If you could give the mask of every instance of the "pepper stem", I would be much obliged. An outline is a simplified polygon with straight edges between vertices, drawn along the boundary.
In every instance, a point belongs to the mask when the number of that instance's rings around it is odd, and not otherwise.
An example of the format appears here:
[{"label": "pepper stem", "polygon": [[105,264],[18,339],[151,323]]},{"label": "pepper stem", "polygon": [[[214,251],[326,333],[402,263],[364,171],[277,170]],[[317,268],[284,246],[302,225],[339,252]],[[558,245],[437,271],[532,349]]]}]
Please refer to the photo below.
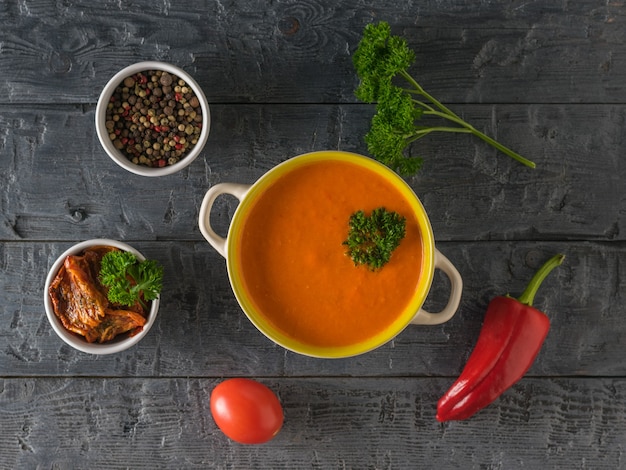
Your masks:
[{"label": "pepper stem", "polygon": [[562,264],[563,260],[565,259],[565,255],[561,254],[557,254],[551,258],[535,273],[522,295],[517,299],[519,302],[528,306],[532,306],[536,292],[544,280],[553,269]]}]

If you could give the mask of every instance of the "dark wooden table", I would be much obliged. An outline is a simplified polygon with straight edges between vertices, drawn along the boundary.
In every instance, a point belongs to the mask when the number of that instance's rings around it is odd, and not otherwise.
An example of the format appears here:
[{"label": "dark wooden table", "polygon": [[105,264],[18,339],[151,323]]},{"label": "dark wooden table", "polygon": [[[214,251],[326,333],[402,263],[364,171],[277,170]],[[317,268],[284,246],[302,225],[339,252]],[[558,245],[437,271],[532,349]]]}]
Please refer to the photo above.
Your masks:
[{"label": "dark wooden table", "polygon": [[[376,468],[577,469],[626,468],[626,307],[625,245],[626,235],[626,10],[621,2],[573,1],[270,1],[49,2],[44,0],[0,3],[0,466],[4,469]],[[200,203],[208,187],[222,181],[250,183],[287,158],[312,150],[337,149],[368,154],[363,139],[374,109],[353,97],[357,81],[350,58],[367,23],[388,20],[395,34],[403,35],[417,54],[416,75],[424,87],[473,124],[538,163],[531,171],[472,137],[456,135],[428,137],[410,150],[425,157],[424,170],[408,180],[428,210],[439,249],[457,266],[465,281],[461,309],[450,322],[435,327],[409,327],[383,348],[350,359],[320,360],[289,353],[260,334],[242,313],[229,286],[224,260],[203,239],[196,223]],[[43,287],[48,268],[63,251],[79,241],[101,237],[123,240],[165,265],[165,281],[158,321],[142,343],[120,354],[97,356],[80,353],[64,344],[48,325],[43,306]],[[114,164],[101,149],[94,127],[95,102],[108,79],[122,67],[143,60],[161,60],[182,67],[196,78],[210,101],[212,116],[210,139],[199,159],[177,174],[156,179],[133,175]],[[543,349],[525,378],[469,421],[440,424],[435,420],[436,402],[462,369],[476,341],[488,301],[497,294],[519,294],[537,267],[558,251],[568,256],[537,294],[536,305],[550,314],[552,327]],[[246,447],[229,440],[216,428],[208,408],[212,388],[227,377],[253,377],[278,393],[285,410],[284,428],[271,443]],[[213,212],[217,227],[225,232],[237,201],[222,197]],[[437,277],[427,304],[435,308],[448,293],[444,276]]]}]

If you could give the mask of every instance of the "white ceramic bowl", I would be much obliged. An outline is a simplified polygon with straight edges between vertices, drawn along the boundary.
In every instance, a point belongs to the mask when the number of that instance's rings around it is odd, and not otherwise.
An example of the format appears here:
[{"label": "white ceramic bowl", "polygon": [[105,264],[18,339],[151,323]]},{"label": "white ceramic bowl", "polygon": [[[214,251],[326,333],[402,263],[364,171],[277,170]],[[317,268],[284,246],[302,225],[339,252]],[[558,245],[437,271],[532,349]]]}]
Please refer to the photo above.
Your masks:
[{"label": "white ceramic bowl", "polygon": [[67,256],[78,254],[87,248],[94,246],[112,246],[122,250],[131,252],[140,260],[145,260],[144,256],[134,248],[124,243],[109,239],[93,239],[78,243],[67,250],[57,259],[50,269],[46,279],[44,293],[44,303],[47,317],[56,334],[66,343],[74,348],[83,352],[102,355],[115,353],[125,350],[138,343],[147,334],[154,323],[158,312],[160,296],[151,302],[151,306],[146,323],[141,332],[133,336],[121,335],[106,343],[89,343],[83,338],[66,330],[54,312],[51,299],[48,293],[50,285],[54,279]]},{"label": "white ceramic bowl", "polygon": [[[101,93],[96,107],[95,122],[97,134],[101,144],[106,152],[113,161],[125,169],[138,175],[154,177],[167,175],[177,172],[190,164],[198,157],[207,141],[211,122],[209,104],[203,91],[194,79],[186,71],[167,63],[155,61],[144,61],[126,67],[113,76],[106,85]],[[159,70],[166,71],[183,79],[189,85],[200,102],[203,116],[202,129],[197,143],[188,153],[175,164],[157,168],[144,166],[132,163],[122,152],[116,149],[109,137],[109,133],[106,128],[106,108],[115,89],[124,79],[136,73],[150,70]]]}]

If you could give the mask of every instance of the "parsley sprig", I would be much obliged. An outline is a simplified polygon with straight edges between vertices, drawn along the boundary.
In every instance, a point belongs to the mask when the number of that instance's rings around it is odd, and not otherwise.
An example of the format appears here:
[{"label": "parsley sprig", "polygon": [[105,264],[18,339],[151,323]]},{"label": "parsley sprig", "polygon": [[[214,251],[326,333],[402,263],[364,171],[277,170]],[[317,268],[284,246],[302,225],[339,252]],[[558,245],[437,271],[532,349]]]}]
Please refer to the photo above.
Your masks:
[{"label": "parsley sprig", "polygon": [[134,254],[126,251],[110,251],[105,254],[101,261],[101,268],[99,276],[101,283],[108,288],[108,299],[113,303],[129,306],[133,305],[138,301],[146,308],[144,301],[156,300],[162,288],[163,268],[154,260],[145,260],[140,262]]},{"label": "parsley sprig", "polygon": [[[418,82],[407,72],[415,60],[415,55],[403,38],[391,35],[390,25],[384,21],[376,24],[370,24],[365,27],[362,39],[353,55],[353,64],[361,82],[355,92],[356,97],[366,103],[377,103],[376,112],[372,119],[370,129],[365,138],[370,153],[377,159],[404,176],[414,175],[420,169],[423,161],[421,157],[405,157],[404,150],[413,142],[433,132],[469,133],[481,139],[512,158],[529,167],[534,168],[534,163],[496,141],[472,126],[424,90]],[[442,118],[448,124],[432,126],[417,124],[424,117]],[[393,82],[398,79],[403,79],[405,87],[396,86]]]},{"label": "parsley sprig", "polygon": [[349,230],[348,237],[343,243],[347,248],[347,253],[356,265],[366,264],[373,271],[378,270],[389,261],[392,253],[399,245],[405,234],[406,219],[396,212],[387,211],[383,206],[373,210],[370,216],[366,216],[364,211],[360,210],[351,215],[349,222]]}]

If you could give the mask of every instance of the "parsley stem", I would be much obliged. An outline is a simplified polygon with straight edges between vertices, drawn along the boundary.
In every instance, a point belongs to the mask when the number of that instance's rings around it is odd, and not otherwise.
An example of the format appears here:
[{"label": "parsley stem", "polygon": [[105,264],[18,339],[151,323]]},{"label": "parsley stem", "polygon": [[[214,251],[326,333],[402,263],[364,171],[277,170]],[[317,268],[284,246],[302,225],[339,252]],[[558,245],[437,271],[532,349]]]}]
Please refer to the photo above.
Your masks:
[{"label": "parsley stem", "polygon": [[418,128],[411,136],[407,138],[407,142],[410,143],[415,141],[433,132],[441,132],[464,133],[473,133],[469,129],[457,127],[436,126],[434,127],[430,127]]},{"label": "parsley stem", "polygon": [[[391,35],[391,28],[387,22],[382,21],[376,24],[366,25],[362,38],[353,56],[353,62],[360,81],[355,93],[360,100],[369,103],[376,103],[376,114],[372,120],[370,129],[365,138],[369,151],[380,161],[388,165],[403,175],[413,175],[421,168],[422,158],[405,155],[404,151],[408,144],[432,132],[444,132],[471,133],[489,145],[527,167],[536,168],[534,163],[475,128],[424,89],[408,71],[416,59],[415,53],[409,49],[408,44],[403,38]],[[418,125],[418,121],[425,115],[444,119],[459,126],[445,125],[431,127]],[[396,85],[396,79],[400,79],[404,83]]]},{"label": "parsley stem", "polygon": [[474,135],[492,146],[508,156],[525,165],[531,168],[535,168],[536,167],[535,163],[529,160],[480,131],[462,119],[457,116],[447,116],[442,113],[433,113],[427,112],[424,114],[434,114],[457,123],[470,131]]},{"label": "parsley stem", "polygon": [[[469,132],[492,146],[508,156],[525,165],[531,168],[535,168],[536,164],[517,153],[480,131],[452,112],[438,111],[426,103],[417,100],[413,100],[415,103],[424,108],[423,114],[435,116],[443,118],[453,122],[461,126]],[[446,109],[443,105],[438,106],[437,103],[433,103],[438,107]],[[455,132],[455,131],[450,130],[454,128],[444,128],[448,131]],[[427,98],[431,101],[433,99]]]},{"label": "parsley stem", "polygon": [[[503,153],[521,163],[531,168],[536,168],[535,163],[527,159],[516,152],[508,148],[475,128],[460,117],[423,89],[415,79],[407,72],[403,70],[399,74],[404,77],[414,89],[407,89],[408,93],[421,95],[434,105],[434,107],[424,102],[417,100],[412,100],[417,104],[421,106],[425,109],[424,114],[438,116],[456,123],[466,129],[474,135]],[[440,110],[439,112],[435,108]]]},{"label": "parsley stem", "polygon": [[531,168],[535,168],[536,164],[503,145],[490,137],[479,131],[474,129],[472,133],[477,137],[488,143],[505,154],[519,162]]},{"label": "parsley stem", "polygon": [[458,119],[462,119],[461,118],[435,98],[425,91],[413,77],[404,70],[399,72],[415,89],[415,91],[411,90],[408,90],[419,94],[423,96],[438,108],[445,113]]}]

